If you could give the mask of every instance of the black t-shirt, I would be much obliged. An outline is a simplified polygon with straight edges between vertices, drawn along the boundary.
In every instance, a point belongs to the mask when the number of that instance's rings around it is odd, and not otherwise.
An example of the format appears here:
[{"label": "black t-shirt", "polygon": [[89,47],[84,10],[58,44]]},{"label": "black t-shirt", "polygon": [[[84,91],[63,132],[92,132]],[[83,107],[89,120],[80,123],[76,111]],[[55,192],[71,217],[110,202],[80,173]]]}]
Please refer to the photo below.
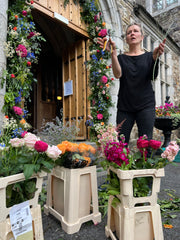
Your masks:
[{"label": "black t-shirt", "polygon": [[[148,107],[155,107],[155,99],[154,92],[152,86],[151,80],[153,79],[153,69],[155,61],[154,60],[151,52],[145,52],[144,54],[136,56],[130,56],[123,54],[118,56],[118,60],[121,66],[122,74],[120,81],[120,87],[118,97],[118,101],[117,108],[122,111],[133,112],[141,110]],[[157,61],[155,71],[155,78],[157,77],[158,71],[158,63]]]}]

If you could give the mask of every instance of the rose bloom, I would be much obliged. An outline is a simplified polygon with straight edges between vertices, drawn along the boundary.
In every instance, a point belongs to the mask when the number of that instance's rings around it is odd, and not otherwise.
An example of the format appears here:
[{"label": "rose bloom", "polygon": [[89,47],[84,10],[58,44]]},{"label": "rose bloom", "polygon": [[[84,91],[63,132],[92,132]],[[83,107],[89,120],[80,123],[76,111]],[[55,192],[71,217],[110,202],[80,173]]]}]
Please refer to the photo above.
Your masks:
[{"label": "rose bloom", "polygon": [[16,138],[12,138],[14,139],[10,139],[11,146],[14,147],[20,147],[24,145],[24,139]]},{"label": "rose bloom", "polygon": [[35,135],[31,133],[26,133],[24,137],[25,145],[30,148],[34,148],[34,146],[37,140],[38,142],[39,138]]},{"label": "rose bloom", "polygon": [[149,141],[144,139],[138,139],[137,142],[137,147],[141,149],[143,148],[147,148],[149,145]]},{"label": "rose bloom", "polygon": [[20,115],[24,114],[23,113],[22,109],[20,107],[14,106],[13,105],[13,109],[15,113],[15,114]]},{"label": "rose bloom", "polygon": [[38,142],[37,140],[34,146],[34,149],[39,152],[45,152],[48,148],[48,144],[45,142],[39,140]]},{"label": "rose bloom", "polygon": [[27,63],[28,66],[31,66],[31,62],[29,60]]},{"label": "rose bloom", "polygon": [[149,146],[154,149],[159,149],[161,146],[161,142],[159,141],[154,140],[150,140],[149,142]]},{"label": "rose bloom", "polygon": [[47,156],[52,159],[55,160],[59,157],[62,152],[58,147],[53,145],[54,146],[48,146],[48,149],[46,151]]},{"label": "rose bloom", "polygon": [[102,120],[103,119],[103,115],[101,114],[97,114],[97,118],[98,120]]},{"label": "rose bloom", "polygon": [[22,13],[23,16],[27,16],[27,11],[23,10]]},{"label": "rose bloom", "polygon": [[102,76],[101,78],[101,82],[105,84],[107,83],[108,79],[106,76]]},{"label": "rose bloom", "polygon": [[21,137],[24,138],[24,137],[28,132],[27,131],[23,131],[21,134]]}]

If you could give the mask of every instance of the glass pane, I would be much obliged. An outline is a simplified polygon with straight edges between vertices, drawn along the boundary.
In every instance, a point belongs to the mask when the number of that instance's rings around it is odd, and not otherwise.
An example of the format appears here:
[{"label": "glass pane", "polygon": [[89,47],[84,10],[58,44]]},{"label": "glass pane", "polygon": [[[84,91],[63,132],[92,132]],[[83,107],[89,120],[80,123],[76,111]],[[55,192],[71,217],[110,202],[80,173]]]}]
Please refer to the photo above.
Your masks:
[{"label": "glass pane", "polygon": [[177,3],[179,1],[177,0],[166,0],[166,5],[168,6],[174,3]]},{"label": "glass pane", "polygon": [[163,9],[163,1],[161,0],[154,0],[153,3],[154,11],[157,11]]}]

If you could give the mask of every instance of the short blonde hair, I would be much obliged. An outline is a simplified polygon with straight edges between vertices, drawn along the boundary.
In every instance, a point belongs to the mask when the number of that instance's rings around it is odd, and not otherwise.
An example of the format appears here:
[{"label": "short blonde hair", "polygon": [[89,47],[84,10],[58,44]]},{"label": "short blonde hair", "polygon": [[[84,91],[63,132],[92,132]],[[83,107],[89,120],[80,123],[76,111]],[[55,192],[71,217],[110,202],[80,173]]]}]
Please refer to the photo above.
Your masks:
[{"label": "short blonde hair", "polygon": [[135,22],[130,24],[129,24],[126,29],[126,34],[127,36],[127,32],[128,28],[134,25],[138,26],[140,29],[142,36],[143,34],[144,36],[143,31],[141,24]]}]

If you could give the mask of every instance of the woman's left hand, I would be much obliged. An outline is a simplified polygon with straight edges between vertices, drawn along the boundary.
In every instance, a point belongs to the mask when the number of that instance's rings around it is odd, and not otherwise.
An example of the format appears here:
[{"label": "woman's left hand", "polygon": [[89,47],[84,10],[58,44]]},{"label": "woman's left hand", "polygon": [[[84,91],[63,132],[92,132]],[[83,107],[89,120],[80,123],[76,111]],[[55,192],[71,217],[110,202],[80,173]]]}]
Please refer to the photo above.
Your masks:
[{"label": "woman's left hand", "polygon": [[166,39],[164,39],[163,42],[160,43],[158,47],[154,49],[153,54],[153,59],[155,60],[160,56],[163,54],[165,45]]}]

